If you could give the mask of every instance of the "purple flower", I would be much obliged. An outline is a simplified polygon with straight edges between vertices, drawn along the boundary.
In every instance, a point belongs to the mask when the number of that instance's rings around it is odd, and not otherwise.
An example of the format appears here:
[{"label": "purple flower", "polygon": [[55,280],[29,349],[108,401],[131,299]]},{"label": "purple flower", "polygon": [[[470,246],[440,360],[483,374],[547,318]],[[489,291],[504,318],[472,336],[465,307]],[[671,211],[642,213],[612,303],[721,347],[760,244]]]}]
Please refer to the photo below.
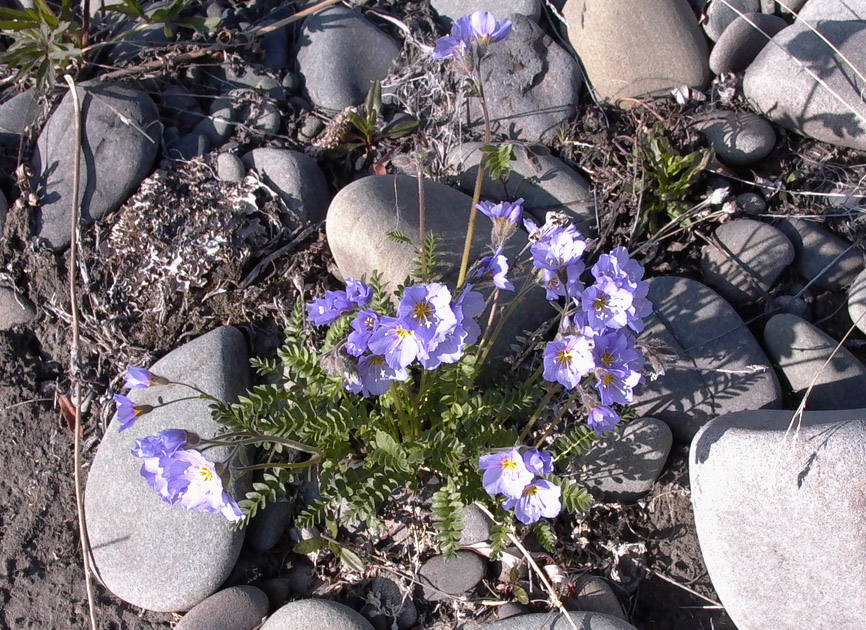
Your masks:
[{"label": "purple flower", "polygon": [[139,416],[148,413],[154,409],[149,405],[136,405],[126,396],[115,394],[113,398],[116,406],[117,418],[120,425],[118,431],[121,432],[132,427]]},{"label": "purple flower", "polygon": [[455,325],[440,341],[433,340],[427,347],[427,357],[419,356],[418,360],[426,370],[433,370],[443,363],[456,363],[463,355],[466,346],[473,344],[477,341],[481,333],[480,327],[474,319],[483,312],[485,305],[484,298],[480,293],[471,290],[472,285],[468,284],[457,300],[450,305],[457,321]]},{"label": "purple flower", "polygon": [[618,286],[632,293],[631,304],[626,310],[626,324],[636,332],[641,332],[644,327],[643,319],[649,316],[652,312],[652,304],[647,298],[650,283],[641,280],[644,274],[644,269],[637,261],[630,259],[627,250],[621,246],[613,249],[609,254],[602,255],[592,269],[593,276],[598,280],[608,279]]},{"label": "purple flower", "polygon": [[505,38],[510,34],[512,27],[512,22],[508,19],[497,21],[491,12],[478,12],[472,14],[469,18],[472,37],[479,40],[484,43],[488,41],[500,41]]},{"label": "purple flower", "polygon": [[357,369],[359,388],[349,390],[361,394],[366,398],[371,395],[378,396],[387,392],[390,387],[392,381],[408,381],[409,375],[405,369],[395,369],[389,366],[382,355],[366,355],[359,360]]},{"label": "purple flower", "polygon": [[517,519],[521,522],[528,525],[536,522],[541,518],[555,518],[561,511],[561,487],[543,479],[538,479],[525,487],[518,498],[511,498],[503,504],[503,508],[507,510],[514,509]]},{"label": "purple flower", "polygon": [[527,469],[519,452],[515,449],[484,455],[479,458],[479,468],[484,471],[482,484],[486,492],[491,495],[502,494],[510,498],[521,498],[525,486],[532,481],[534,474]]},{"label": "purple flower", "polygon": [[579,260],[569,265],[563,269],[556,270],[542,269],[542,274],[546,291],[546,300],[554,301],[561,297],[567,297],[572,298],[579,297],[584,289],[584,285],[580,278],[585,269],[585,264]]},{"label": "purple flower", "polygon": [[481,55],[487,43],[504,39],[510,33],[512,26],[511,20],[505,19],[498,22],[489,12],[476,12],[469,16],[461,17],[453,22],[451,35],[439,38],[434,46],[433,59],[440,59],[461,57],[468,52],[473,41],[478,41]]},{"label": "purple flower", "polygon": [[629,334],[617,331],[604,333],[596,338],[593,350],[596,365],[601,368],[624,372],[635,371],[642,372],[644,360],[643,356],[635,347],[633,338]]},{"label": "purple flower", "polygon": [[554,469],[552,456],[547,452],[536,449],[532,449],[524,453],[523,458],[524,463],[528,470],[534,474],[539,475],[552,473]]},{"label": "purple flower", "polygon": [[550,382],[558,382],[568,389],[572,389],[577,386],[581,379],[595,367],[589,341],[586,337],[581,337],[570,335],[558,341],[548,342],[544,352],[544,365],[543,378]]},{"label": "purple flower", "polygon": [[465,345],[472,345],[479,339],[481,332],[480,326],[475,320],[485,310],[485,301],[483,295],[476,291],[472,291],[472,284],[467,284],[462,294],[459,296],[454,305],[455,315],[458,315],[460,324],[467,332],[467,336],[464,340]]},{"label": "purple flower", "polygon": [[641,379],[641,373],[629,370],[611,370],[599,369],[597,382],[595,386],[599,393],[603,405],[622,404],[630,404],[633,400],[633,387],[637,385]]},{"label": "purple flower", "polygon": [[632,305],[633,295],[629,290],[618,285],[610,278],[604,277],[584,291],[581,297],[580,305],[586,314],[589,325],[599,331],[605,328],[618,329],[628,325],[628,310]]},{"label": "purple flower", "polygon": [[456,324],[456,317],[451,306],[451,293],[445,285],[438,283],[429,283],[410,286],[405,289],[397,310],[397,316],[409,329],[413,330],[424,343],[442,340]]},{"label": "purple flower", "polygon": [[316,298],[306,304],[307,314],[308,320],[317,326],[322,326],[331,324],[343,315],[351,311],[353,306],[348,297],[346,291],[327,291],[324,298]]},{"label": "purple flower", "polygon": [[507,279],[506,275],[509,270],[507,258],[501,254],[503,248],[499,247],[493,255],[484,257],[479,260],[479,279],[490,279],[496,287],[502,290],[514,291],[514,285]]},{"label": "purple flower", "polygon": [[427,354],[426,349],[418,335],[401,320],[393,317],[381,317],[379,326],[372,334],[367,344],[370,351],[374,354],[384,356],[387,365],[396,370],[401,370],[405,368],[413,361],[420,356],[424,358]]},{"label": "purple flower", "polygon": [[186,431],[178,429],[167,429],[160,432],[156,435],[135,440],[135,445],[131,451],[132,455],[138,458],[164,457],[173,455],[176,451],[184,447],[187,443],[188,439],[188,435]]},{"label": "purple flower", "polygon": [[167,379],[153,374],[146,369],[127,365],[127,373],[124,375],[125,379],[125,387],[129,389],[137,389],[160,385],[164,385],[168,383]]},{"label": "purple flower", "polygon": [[368,342],[373,333],[378,328],[379,322],[379,315],[374,311],[370,310],[360,311],[357,317],[352,323],[353,332],[348,335],[345,346],[346,352],[351,355],[358,357],[364,354],[368,349]]},{"label": "purple flower", "polygon": [[359,281],[350,278],[346,280],[346,295],[349,302],[354,305],[360,308],[364,307],[369,303],[373,296],[373,288]]},{"label": "purple flower", "polygon": [[165,502],[174,505],[179,504],[186,509],[201,512],[223,514],[229,521],[236,522],[242,520],[243,516],[237,504],[223,489],[223,484],[214,464],[198,451],[180,449],[170,456],[147,458],[142,465],[141,474]]},{"label": "purple flower", "polygon": [[621,418],[614,410],[607,406],[601,405],[595,407],[588,413],[587,424],[596,434],[600,436],[604,433],[611,430],[617,425]]},{"label": "purple flower", "polygon": [[522,215],[524,199],[520,198],[513,202],[501,202],[497,204],[487,201],[482,201],[475,206],[478,210],[493,220],[509,222],[515,225],[519,223]]},{"label": "purple flower", "polygon": [[557,271],[578,262],[580,257],[586,249],[586,243],[578,231],[572,225],[555,228],[545,235],[537,242],[531,245],[530,250],[533,257],[533,262],[536,267],[544,270]]}]

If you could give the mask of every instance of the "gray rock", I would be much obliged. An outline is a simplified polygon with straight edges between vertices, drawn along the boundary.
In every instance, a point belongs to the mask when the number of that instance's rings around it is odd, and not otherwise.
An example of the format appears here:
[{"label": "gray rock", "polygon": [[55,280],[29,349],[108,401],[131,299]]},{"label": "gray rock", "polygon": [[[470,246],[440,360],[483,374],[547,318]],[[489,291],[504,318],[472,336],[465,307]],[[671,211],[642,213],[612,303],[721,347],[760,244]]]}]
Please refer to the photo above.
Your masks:
[{"label": "gray rock", "polygon": [[866,268],[858,276],[850,288],[848,294],[848,312],[851,319],[857,326],[862,331],[866,332],[866,316],[863,315],[866,313]]},{"label": "gray rock", "polygon": [[275,546],[289,524],[293,509],[289,502],[283,500],[270,503],[252,519],[247,532],[246,540],[248,546],[256,551],[263,552],[268,550]]},{"label": "gray rock", "polygon": [[683,85],[698,88],[703,87],[709,80],[707,43],[687,0],[571,0],[564,6],[564,16],[568,24],[568,36],[580,59],[598,100],[615,104],[618,99],[666,94]]},{"label": "gray rock", "polygon": [[[123,600],[146,609],[165,612],[188,610],[213,593],[230,573],[240,550],[244,535],[243,531],[232,532],[224,516],[190,511],[164,503],[140,476],[141,462],[129,454],[135,439],[151,435],[168,428],[183,428],[204,437],[213,436],[220,427],[212,418],[206,401],[195,398],[155,409],[121,434],[115,421],[110,424],[92,464],[85,491],[85,512],[94,562],[102,581],[109,590]],[[169,379],[189,383],[224,401],[233,401],[246,390],[249,380],[246,343],[241,332],[225,325],[184,345],[159,360],[150,370]],[[129,396],[136,404],[158,404],[158,399],[173,400],[189,397],[189,390],[178,385],[130,391]],[[217,460],[228,455],[227,448],[221,447],[208,451],[208,457]],[[241,485],[235,481],[226,490],[237,497]]]},{"label": "gray rock", "polygon": [[4,231],[6,217],[8,213],[8,203],[4,194],[0,190],[0,238],[2,238]]},{"label": "gray rock", "polygon": [[[340,272],[344,278],[370,277],[375,270],[381,272],[383,284],[395,288],[407,278],[413,267],[418,237],[418,204],[417,179],[404,176],[386,175],[362,178],[348,185],[337,194],[329,207],[326,228],[329,245]],[[438,183],[425,181],[426,213],[426,229],[440,236],[441,268],[444,282],[453,286],[456,282],[465,239],[465,232],[471,200],[469,196]],[[535,328],[552,314],[541,287],[536,287],[528,294],[522,307],[516,310],[503,329],[492,351],[490,365],[505,354],[516,335]],[[491,221],[479,212],[469,261],[479,258],[488,246]],[[526,235],[518,231],[506,245],[505,254],[511,260],[527,243]],[[410,239],[409,243],[397,242],[386,235],[395,229]],[[504,307],[512,297],[502,292],[499,303]],[[521,276],[511,278],[515,286],[520,286]]]},{"label": "gray rock", "polygon": [[492,523],[489,517],[479,508],[474,503],[464,507],[462,511],[463,517],[463,529],[460,540],[459,545],[464,546],[479,542],[486,541],[490,538]]},{"label": "gray rock", "polygon": [[786,313],[798,317],[807,321],[811,321],[811,310],[809,304],[802,299],[794,296],[780,296],[773,298],[770,304],[770,311],[775,312]]},{"label": "gray rock", "polygon": [[266,135],[275,134],[279,131],[281,123],[281,115],[278,109],[269,103],[258,103],[243,108],[241,118],[247,126],[258,132]]},{"label": "gray rock", "polygon": [[470,15],[477,11],[486,11],[492,13],[498,20],[513,14],[520,14],[538,22],[541,15],[542,0],[431,0],[431,6],[445,22],[449,29],[452,22],[463,16]]},{"label": "gray rock", "polygon": [[309,630],[313,628],[332,630],[374,630],[373,626],[361,615],[352,609],[344,605],[333,601],[320,599],[308,599],[291,602],[285,605],[277,611],[266,621],[260,630]]},{"label": "gray rock", "polygon": [[716,229],[710,244],[703,246],[701,264],[704,281],[734,305],[742,305],[764,298],[783,272],[794,261],[794,249],[787,237],[777,229],[765,223],[748,219],[737,219],[723,224]]},{"label": "gray rock", "polygon": [[18,326],[27,324],[33,320],[36,316],[36,311],[34,306],[31,301],[24,296],[17,293],[12,289],[4,287],[0,287],[0,330],[5,331],[10,330]]},{"label": "gray rock", "polygon": [[482,579],[486,570],[486,563],[481,557],[472,552],[466,551],[457,551],[452,559],[446,560],[444,556],[438,555],[431,558],[422,565],[419,572],[419,578],[422,585],[423,597],[429,601],[447,600],[451,596],[459,596],[475,587]]},{"label": "gray rock", "polygon": [[320,134],[324,129],[325,125],[320,119],[311,115],[306,117],[302,126],[299,131],[300,136],[306,139],[311,140]]},{"label": "gray rock", "polygon": [[770,39],[788,25],[784,20],[774,15],[769,15],[762,13],[747,13],[742,16],[738,16],[724,31],[718,39],[710,54],[709,61],[709,66],[712,72],[718,75],[727,73],[744,71],[766,45]]},{"label": "gray rock", "polygon": [[39,97],[35,90],[31,89],[16,95],[0,105],[0,145],[11,148],[16,146],[27,127],[35,122],[40,112]]},{"label": "gray rock", "polygon": [[172,142],[167,150],[167,157],[170,159],[189,160],[203,155],[209,151],[211,146],[208,138],[205,134],[198,131],[193,131]]},{"label": "gray rock", "polygon": [[254,630],[268,614],[268,599],[264,592],[258,588],[244,585],[231,587],[216,593],[198,604],[187,613],[175,627],[175,630]]},{"label": "gray rock", "polygon": [[722,161],[730,165],[739,166],[752,164],[764,158],[775,146],[776,136],[772,127],[766,120],[752,113],[718,110],[696,121],[695,128],[702,132],[711,146]]},{"label": "gray rock", "polygon": [[745,213],[754,214],[758,214],[764,212],[767,207],[766,203],[763,197],[755,193],[744,193],[737,196],[736,199],[737,207]]},{"label": "gray rock", "polygon": [[851,409],[866,406],[866,367],[844,347],[840,348],[826,366],[823,366],[839,343],[808,322],[790,314],[779,314],[772,317],[767,323],[764,330],[764,339],[769,357],[779,368],[795,394],[803,395],[814,379],[814,385],[808,399],[808,409]]},{"label": "gray rock", "polygon": [[[573,626],[562,614],[552,613],[535,613],[512,617],[487,624],[476,624],[471,627],[482,630],[573,630]],[[636,628],[625,621],[609,615],[593,612],[569,612],[570,620],[581,630],[636,630]]]},{"label": "gray rock", "polygon": [[738,17],[737,10],[741,13],[758,13],[760,10],[760,0],[725,0],[724,2],[720,0],[711,0],[706,9],[707,22],[704,25],[704,30],[709,38],[713,41],[717,41],[730,24],[734,22]]},{"label": "gray rock", "polygon": [[[861,627],[866,610],[866,572],[866,541],[863,536],[866,507],[863,497],[866,476],[866,409],[843,412],[805,412],[792,429],[792,413],[783,411],[747,411],[714,419],[694,439],[690,454],[690,482],[696,527],[701,549],[713,586],[738,630],[799,629],[806,623],[811,630],[852,630]],[[845,588],[825,587],[837,581],[845,575]]]},{"label": "gray rock", "polygon": [[803,7],[806,4],[807,0],[784,0],[784,7],[780,4],[773,0],[772,1],[774,5],[778,4],[778,8],[780,12],[787,15],[791,15],[791,12],[799,13],[799,12]]},{"label": "gray rock", "polygon": [[860,209],[866,197],[863,190],[858,186],[845,183],[835,183],[828,194],[827,203],[832,208],[855,209]]},{"label": "gray rock", "polygon": [[327,110],[340,110],[360,103],[364,100],[372,82],[386,77],[393,62],[399,54],[399,48],[392,38],[381,31],[355,11],[345,7],[328,7],[305,19],[302,26],[297,54],[298,73],[304,77],[306,90],[312,103]]},{"label": "gray rock", "polygon": [[[488,53],[479,65],[491,121],[491,126],[494,133],[529,142],[550,142],[575,113],[582,88],[583,80],[579,65],[565,50],[544,33],[534,21],[520,15],[512,14],[513,29],[509,37],[488,48]],[[469,123],[481,126],[483,119],[478,99],[469,99]]]},{"label": "gray rock", "polygon": [[276,610],[287,601],[291,593],[291,588],[288,578],[271,578],[256,585],[266,594],[268,599],[270,610]]},{"label": "gray rock", "polygon": [[164,121],[168,124],[173,125],[186,132],[190,131],[201,119],[202,115],[196,97],[183,87],[176,85],[169,85],[160,95],[160,100]]},{"label": "gray rock", "polygon": [[852,284],[864,266],[863,254],[846,240],[815,224],[801,219],[782,219],[775,225],[790,239],[795,251],[795,268],[802,277],[810,281],[814,280],[814,286],[828,290],[840,290]]},{"label": "gray rock", "polygon": [[[512,170],[504,185],[485,174],[482,186],[482,199],[494,201],[511,201],[522,197],[525,201],[523,208],[542,224],[548,211],[562,212],[570,217],[583,234],[592,237],[597,236],[597,222],[594,198],[590,183],[564,162],[551,155],[537,154],[530,159],[523,148],[515,147],[516,160],[511,162]],[[476,142],[469,142],[460,146],[449,158],[450,164],[458,170],[458,186],[470,195],[473,191],[482,154],[480,148],[484,144]]]},{"label": "gray rock", "polygon": [[500,620],[528,613],[527,608],[521,604],[514,602],[508,602],[496,608],[496,617]]},{"label": "gray rock", "polygon": [[[835,45],[855,68],[866,68],[866,5],[845,0],[823,0],[806,4],[800,14],[801,19],[778,33],[773,39],[773,45],[767,45],[747,69],[743,81],[743,92],[754,109],[785,128],[821,141],[866,151],[866,102],[861,97],[866,84],[851,71],[849,65],[833,52],[821,38],[803,23],[814,25],[822,35]],[[838,96],[834,96],[815,77],[819,77]]]},{"label": "gray rock", "polygon": [[[672,445],[671,429],[663,422],[654,418],[642,418],[632,422],[620,424],[617,428],[592,445],[586,453],[569,464],[569,470],[574,470],[578,479],[592,492],[606,501],[616,501],[624,503],[633,503],[648,493],[663,468]],[[608,611],[582,608],[599,612]]]},{"label": "gray rock", "polygon": [[607,582],[599,577],[591,575],[583,575],[576,585],[575,599],[581,610],[589,612],[600,613],[628,621],[620,602]]},{"label": "gray rock", "polygon": [[293,561],[293,565],[286,574],[286,578],[293,593],[305,597],[309,596],[312,592],[315,579],[315,569],[309,561],[305,559],[298,562]]},{"label": "gray rock", "polygon": [[760,6],[762,14],[771,15],[775,13],[775,8],[776,4],[775,0],[760,0]]},{"label": "gray rock", "polygon": [[411,597],[402,590],[398,584],[389,578],[378,577],[372,579],[367,586],[367,593],[365,598],[369,604],[362,609],[362,614],[368,617],[374,625],[390,629],[394,620],[399,628],[404,630],[415,625],[418,618],[417,610]]},{"label": "gray rock", "polygon": [[240,183],[246,175],[246,169],[240,159],[233,153],[221,153],[217,156],[216,165],[216,169],[217,175],[221,181],[233,183]]},{"label": "gray rock", "polygon": [[640,338],[669,346],[681,358],[674,364],[666,366],[666,374],[635,389],[635,413],[639,416],[651,416],[665,421],[671,428],[675,438],[680,441],[689,441],[701,426],[717,415],[746,409],[777,408],[781,407],[781,389],[769,362],[757,341],[736,312],[726,301],[708,287],[690,279],[673,277],[658,277],[650,279],[649,299],[654,303],[654,312]]},{"label": "gray rock", "polygon": [[[121,85],[97,84],[78,87],[83,118],[80,181],[81,220],[86,224],[93,223],[121,205],[149,172],[158,150],[160,132],[156,107],[145,93]],[[74,146],[70,139],[70,123],[73,119],[72,96],[67,93],[39,136],[31,164],[34,174],[32,184],[41,204],[37,217],[37,232],[55,251],[64,249],[69,245]]]},{"label": "gray rock", "polygon": [[231,135],[234,129],[234,125],[235,111],[231,104],[230,100],[223,98],[214,99],[211,106],[209,115],[201,119],[196,125],[194,130],[205,134],[208,138],[213,146],[221,146]]},{"label": "gray rock", "polygon": [[277,193],[286,205],[302,222],[317,222],[324,219],[330,199],[327,182],[320,168],[313,159],[299,152],[284,149],[258,148],[246,154],[240,159],[247,168],[255,169],[263,181]]},{"label": "gray rock", "polygon": [[285,89],[288,94],[297,94],[302,86],[301,78],[295,72],[288,72],[283,78],[281,84]]},{"label": "gray rock", "polygon": [[221,66],[209,68],[206,72],[207,79],[210,84],[224,93],[228,93],[234,90],[253,90],[279,102],[285,100],[286,96],[284,89],[278,80],[269,74],[257,73],[255,68],[242,69],[240,73],[228,63]]},{"label": "gray rock", "polygon": [[290,64],[290,48],[288,31],[286,27],[283,27],[267,34],[262,38],[261,45],[264,51],[262,62],[264,66],[277,71],[280,71],[288,68]]}]

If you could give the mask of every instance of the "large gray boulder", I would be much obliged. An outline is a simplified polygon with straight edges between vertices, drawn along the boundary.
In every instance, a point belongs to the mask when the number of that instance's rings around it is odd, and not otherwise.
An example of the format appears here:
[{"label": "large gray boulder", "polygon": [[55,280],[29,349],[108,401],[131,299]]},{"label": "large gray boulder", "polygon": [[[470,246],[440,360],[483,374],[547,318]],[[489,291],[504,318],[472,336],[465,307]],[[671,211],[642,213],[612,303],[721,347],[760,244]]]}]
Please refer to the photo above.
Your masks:
[{"label": "large gray boulder", "polygon": [[667,365],[665,374],[635,389],[634,411],[641,416],[651,416],[667,422],[677,440],[688,442],[701,426],[718,415],[748,409],[781,407],[781,390],[777,379],[763,350],[738,314],[722,297],[701,283],[685,278],[663,276],[650,279],[649,299],[653,302],[654,311],[640,337],[643,342],[665,345],[679,357],[676,361]]},{"label": "large gray boulder", "polygon": [[[866,84],[848,63],[861,72],[866,66],[866,2],[862,0],[810,0],[799,13],[801,19],[778,33],[746,70],[743,83],[744,94],[755,110],[789,130],[828,143],[866,150],[866,103],[861,96]],[[805,23],[810,24],[839,49],[846,59],[842,59],[816,34]]]},{"label": "large gray boulder", "polygon": [[[96,571],[104,585],[120,599],[149,610],[168,612],[188,610],[216,591],[233,568],[244,537],[243,531],[230,531],[230,523],[222,515],[194,512],[163,502],[140,475],[141,461],[129,454],[135,440],[169,428],[182,428],[204,437],[213,437],[220,426],[211,417],[208,402],[190,394],[189,389],[176,385],[131,390],[129,397],[137,404],[159,405],[159,400],[178,401],[141,416],[132,427],[120,434],[116,420],[111,421],[94,459],[85,490],[85,513]],[[235,401],[247,388],[249,381],[247,347],[243,335],[236,328],[223,326],[174,350],[152,366],[151,371],[170,380],[191,384],[223,401]],[[208,458],[215,461],[228,456],[228,449],[221,447],[206,451]],[[227,491],[238,499],[239,485],[233,483]]]},{"label": "large gray boulder", "polygon": [[[82,114],[82,140],[80,160],[80,200],[81,220],[86,224],[93,223],[120,206],[131,194],[149,172],[159,147],[160,130],[157,109],[148,95],[138,90],[115,84],[78,85]],[[32,186],[41,203],[37,218],[37,234],[56,250],[65,249],[69,244],[75,147],[71,133],[74,123],[72,95],[67,93],[39,136],[31,162],[34,173]]]},{"label": "large gray boulder", "polygon": [[486,11],[492,13],[497,19],[501,19],[511,14],[517,13],[530,18],[538,22],[541,15],[542,0],[431,0],[430,5],[434,10],[446,23],[449,28],[454,20],[478,11]]},{"label": "large gray boulder", "polygon": [[[488,53],[479,65],[493,132],[515,139],[531,142],[550,142],[576,112],[583,84],[583,78],[579,65],[569,53],[543,32],[539,25],[529,18],[513,13],[510,17],[513,23],[512,31],[507,38],[488,47]],[[478,99],[468,100],[470,124],[481,125],[483,118]]]},{"label": "large gray boulder", "polygon": [[718,75],[731,72],[740,72],[746,69],[768,43],[772,37],[787,26],[786,22],[777,16],[760,13],[747,13],[742,16],[738,16],[723,32],[711,51],[709,59],[709,65],[712,72]]},{"label": "large gray boulder", "polygon": [[364,617],[354,610],[337,602],[321,599],[308,599],[290,602],[279,609],[262,625],[261,630],[309,630],[314,628],[332,630],[374,630],[372,625]]},{"label": "large gray boulder", "polygon": [[613,104],[619,99],[667,94],[670,90],[685,85],[697,88],[703,87],[709,80],[708,53],[704,36],[687,0],[570,0],[562,11],[568,26],[568,37],[578,55],[598,99]]},{"label": "large gray boulder", "polygon": [[317,222],[324,219],[330,199],[329,188],[324,175],[315,160],[300,152],[286,149],[266,148],[257,148],[247,153],[240,159],[247,168],[256,170],[262,181],[274,190],[289,210],[302,222]]},{"label": "large gray boulder", "polygon": [[785,411],[746,411],[717,418],[705,426],[694,439],[690,454],[690,482],[697,533],[708,572],[722,604],[739,630],[853,630],[862,628],[866,612],[866,539],[863,535],[863,524],[866,519],[866,409],[838,412],[806,412],[800,419]]},{"label": "large gray boulder", "polygon": [[362,103],[373,81],[384,79],[400,51],[397,43],[354,10],[341,6],[333,6],[320,11],[305,19],[301,29],[297,59],[299,73],[304,77],[306,90],[312,103],[325,109],[338,110]]}]

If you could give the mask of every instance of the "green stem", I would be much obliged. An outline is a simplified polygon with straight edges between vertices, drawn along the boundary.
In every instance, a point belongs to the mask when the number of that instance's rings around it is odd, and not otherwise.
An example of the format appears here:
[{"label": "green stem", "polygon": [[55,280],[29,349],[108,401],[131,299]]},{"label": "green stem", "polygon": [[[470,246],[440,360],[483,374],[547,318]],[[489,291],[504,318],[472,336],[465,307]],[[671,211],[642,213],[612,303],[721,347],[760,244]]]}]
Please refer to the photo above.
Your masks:
[{"label": "green stem", "polygon": [[185,387],[198,393],[200,396],[202,398],[216,402],[221,402],[220,400],[197,387],[187,383],[172,381],[167,381],[165,385],[176,385],[180,386]]},{"label": "green stem", "polygon": [[561,384],[557,383],[550,386],[546,395],[541,401],[525,427],[518,438],[518,442],[523,442],[543,412],[547,405],[556,393],[562,388]]},{"label": "green stem", "polygon": [[315,457],[304,462],[294,463],[268,463],[256,464],[247,466],[233,467],[233,470],[240,471],[247,471],[260,470],[272,468],[292,469],[301,469],[308,468],[317,463],[321,460],[321,457]]},{"label": "green stem", "polygon": [[569,396],[565,402],[563,403],[559,412],[556,416],[548,425],[542,434],[536,442],[534,448],[538,449],[542,444],[546,438],[550,435],[572,403],[582,392],[579,384]]},{"label": "green stem", "polygon": [[485,338],[479,346],[479,358],[476,367],[476,371],[480,371],[492,348],[495,341],[503,329],[505,324],[532,287],[532,276],[530,272],[525,278],[524,283],[519,292],[505,310],[492,333],[488,339],[489,327],[485,334]]},{"label": "green stem", "polygon": [[[474,233],[477,215],[476,206],[480,201],[485,165],[483,157],[479,163],[471,205],[469,221],[458,278],[457,287],[462,287],[465,281]],[[491,140],[490,118],[484,94],[480,71],[476,76],[476,83],[483,116],[485,129],[484,144],[489,144]]]}]

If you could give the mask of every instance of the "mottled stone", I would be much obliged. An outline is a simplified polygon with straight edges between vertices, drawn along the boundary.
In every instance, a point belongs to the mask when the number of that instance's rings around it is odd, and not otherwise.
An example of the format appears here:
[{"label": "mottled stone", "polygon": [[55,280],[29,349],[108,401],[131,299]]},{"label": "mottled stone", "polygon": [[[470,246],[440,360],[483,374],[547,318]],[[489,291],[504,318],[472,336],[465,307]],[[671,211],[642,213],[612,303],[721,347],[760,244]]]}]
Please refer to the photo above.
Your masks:
[{"label": "mottled stone", "polygon": [[453,558],[446,560],[444,556],[439,555],[431,558],[422,565],[419,574],[422,585],[424,598],[430,601],[438,601],[442,599],[448,599],[448,595],[459,596],[473,588],[481,581],[486,570],[486,565],[484,560],[473,552],[465,551],[457,551]]},{"label": "mottled stone", "polygon": [[727,73],[744,71],[768,43],[771,38],[787,26],[786,22],[777,16],[760,13],[747,13],[742,16],[738,16],[724,31],[718,39],[710,54],[709,65],[712,72],[718,75]]},{"label": "mottled stone", "polygon": [[244,585],[232,587],[218,592],[199,603],[187,613],[175,627],[175,630],[253,630],[259,626],[268,612],[268,599],[264,592],[258,588]]},{"label": "mottled stone", "polygon": [[31,301],[22,295],[9,288],[4,287],[0,287],[0,331],[5,331],[30,323],[36,316],[36,311],[34,306]]},{"label": "mottled stone", "polygon": [[490,538],[492,523],[491,519],[479,508],[475,504],[471,504],[463,508],[462,512],[463,516],[463,530],[460,537],[459,546],[466,546],[474,543],[486,541]]},{"label": "mottled stone", "polygon": [[327,182],[317,163],[311,158],[300,152],[283,149],[259,148],[251,151],[240,158],[247,168],[255,169],[264,182],[278,194],[290,211],[303,221],[316,222],[324,219],[330,198]]},{"label": "mottled stone", "polygon": [[361,615],[352,609],[337,602],[321,599],[308,599],[291,602],[285,605],[277,611],[266,621],[260,630],[308,630],[312,629],[333,630],[374,630],[373,626]]},{"label": "mottled stone", "polygon": [[497,19],[501,19],[512,14],[520,14],[538,22],[541,15],[542,0],[431,0],[430,5],[450,30],[451,23],[458,18],[471,14],[477,11],[486,11],[492,13]]},{"label": "mottled stone", "polygon": [[749,112],[738,112],[717,110],[696,120],[695,126],[705,137],[721,161],[733,166],[740,166],[752,164],[761,160],[775,147],[776,135],[771,125],[761,117]]},{"label": "mottled stone", "polygon": [[600,613],[616,617],[624,621],[629,621],[620,602],[607,582],[601,578],[591,575],[584,575],[575,586],[575,600],[582,611]]},{"label": "mottled stone", "polygon": [[216,167],[217,176],[224,182],[237,183],[241,182],[246,175],[246,169],[238,156],[233,153],[222,153],[217,156]]},{"label": "mottled stone", "polygon": [[739,13],[757,13],[760,9],[760,0],[710,0],[706,10],[707,20],[704,25],[704,30],[709,38],[716,42],[731,23],[732,24],[737,18]]},{"label": "mottled stone", "polygon": [[637,630],[634,626],[619,618],[604,614],[592,612],[568,612],[571,622],[560,613],[536,613],[516,616],[486,624],[475,624],[463,626],[467,630],[572,630],[575,626],[580,630]]},{"label": "mottled stone", "polygon": [[[866,615],[866,539],[863,535],[863,524],[866,520],[866,409],[821,412],[807,411],[798,419],[789,411],[746,411],[714,419],[695,437],[690,453],[690,484],[696,527],[704,561],[721,603],[739,630],[856,630]],[[844,588],[840,586],[840,576],[844,576]]]},{"label": "mottled stone", "polygon": [[840,290],[852,284],[864,266],[864,256],[859,250],[851,246],[849,242],[817,224],[801,219],[792,218],[779,220],[775,225],[791,242],[795,251],[795,267],[799,274],[807,280],[814,281],[814,286],[829,290]]}]

